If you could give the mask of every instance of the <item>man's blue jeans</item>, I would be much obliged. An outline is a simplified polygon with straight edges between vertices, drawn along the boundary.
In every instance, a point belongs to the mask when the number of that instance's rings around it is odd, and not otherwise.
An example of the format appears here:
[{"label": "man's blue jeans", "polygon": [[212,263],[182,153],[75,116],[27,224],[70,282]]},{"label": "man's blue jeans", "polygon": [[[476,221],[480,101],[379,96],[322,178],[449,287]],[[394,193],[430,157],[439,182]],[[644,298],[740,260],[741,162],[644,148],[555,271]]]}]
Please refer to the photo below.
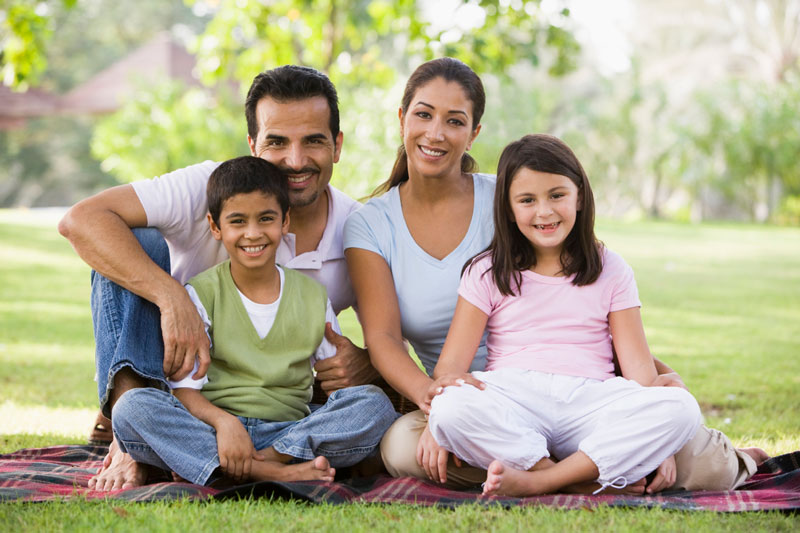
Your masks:
[{"label": "man's blue jeans", "polygon": [[[91,277],[91,304],[96,347],[96,366],[99,401],[104,415],[110,418],[109,396],[115,374],[124,367],[128,367],[147,380],[149,385],[165,390],[169,390],[163,371],[164,350],[160,322],[160,312],[156,305],[130,292],[92,270]],[[132,230],[149,257],[165,271],[170,273],[170,257],[166,241],[156,228],[137,228]]]},{"label": "man's blue jeans", "polygon": [[[256,451],[271,447],[277,451],[304,461],[319,456],[325,456],[333,467],[345,467],[354,465],[375,451],[384,433],[397,417],[391,403],[381,389],[372,384],[336,390],[322,406],[311,405],[312,414],[297,421],[276,422],[250,418],[238,417],[248,432]],[[220,477],[216,433],[213,427],[194,417],[177,398],[166,392],[152,388],[131,389],[121,396],[113,408],[113,430],[122,450],[130,454],[134,460],[176,472],[180,476],[196,484],[206,484]]]}]

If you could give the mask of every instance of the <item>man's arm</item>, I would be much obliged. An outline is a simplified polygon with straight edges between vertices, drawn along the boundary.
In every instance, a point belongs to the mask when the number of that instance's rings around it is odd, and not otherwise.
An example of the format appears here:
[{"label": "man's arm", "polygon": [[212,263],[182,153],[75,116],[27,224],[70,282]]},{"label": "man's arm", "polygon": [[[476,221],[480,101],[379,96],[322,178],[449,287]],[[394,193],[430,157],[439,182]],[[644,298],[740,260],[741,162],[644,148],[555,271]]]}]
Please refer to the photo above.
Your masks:
[{"label": "man's arm", "polygon": [[181,284],[164,271],[149,258],[130,229],[147,226],[147,216],[138,196],[129,184],[109,189],[78,203],[70,209],[59,223],[59,232],[68,239],[80,257],[97,272],[123,287],[158,306],[161,314],[161,327],[165,346],[164,375],[179,379],[187,376],[194,366],[195,355],[199,356],[199,369],[195,377],[203,377],[209,365],[209,344],[199,315]]}]

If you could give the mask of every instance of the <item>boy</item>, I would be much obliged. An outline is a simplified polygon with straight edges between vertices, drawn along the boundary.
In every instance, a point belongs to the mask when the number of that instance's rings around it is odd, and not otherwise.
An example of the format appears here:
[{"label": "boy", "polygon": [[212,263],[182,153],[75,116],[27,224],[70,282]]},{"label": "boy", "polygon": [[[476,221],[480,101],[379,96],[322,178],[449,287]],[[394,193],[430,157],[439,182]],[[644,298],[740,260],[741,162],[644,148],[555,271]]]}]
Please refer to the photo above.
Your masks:
[{"label": "boy", "polygon": [[[337,330],[338,324],[323,286],[304,275],[276,265],[275,252],[289,225],[288,181],[272,163],[248,156],[226,161],[213,172],[207,184],[209,211],[207,216],[213,237],[221,242],[231,258],[191,279],[186,287],[206,326],[213,350],[208,376],[199,381],[188,378],[171,384],[174,396],[153,388],[133,389],[125,393],[113,407],[113,428],[122,448],[137,461],[171,470],[195,484],[209,484],[224,475],[238,482],[250,480],[333,480],[336,467],[352,466],[372,453],[397,415],[381,389],[370,384],[350,389],[346,395],[332,394],[324,406],[310,410],[313,361],[334,355],[336,350],[323,338],[327,321]],[[364,402],[383,406],[375,417],[365,417]]]}]

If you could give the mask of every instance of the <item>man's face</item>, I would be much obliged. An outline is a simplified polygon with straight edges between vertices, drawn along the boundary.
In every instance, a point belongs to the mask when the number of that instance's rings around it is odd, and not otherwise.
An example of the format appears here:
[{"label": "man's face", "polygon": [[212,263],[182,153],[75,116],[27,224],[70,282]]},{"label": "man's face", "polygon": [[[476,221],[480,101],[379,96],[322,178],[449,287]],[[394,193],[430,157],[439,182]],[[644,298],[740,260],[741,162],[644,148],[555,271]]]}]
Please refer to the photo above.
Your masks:
[{"label": "man's face", "polygon": [[256,139],[248,138],[252,155],[262,158],[278,166],[288,177],[290,203],[293,208],[309,206],[325,199],[324,192],[331,178],[334,163],[338,162],[343,138],[342,133],[333,138],[329,123],[330,111],[327,101],[322,95],[298,100],[278,101],[266,96],[258,102],[256,109],[258,132]]}]

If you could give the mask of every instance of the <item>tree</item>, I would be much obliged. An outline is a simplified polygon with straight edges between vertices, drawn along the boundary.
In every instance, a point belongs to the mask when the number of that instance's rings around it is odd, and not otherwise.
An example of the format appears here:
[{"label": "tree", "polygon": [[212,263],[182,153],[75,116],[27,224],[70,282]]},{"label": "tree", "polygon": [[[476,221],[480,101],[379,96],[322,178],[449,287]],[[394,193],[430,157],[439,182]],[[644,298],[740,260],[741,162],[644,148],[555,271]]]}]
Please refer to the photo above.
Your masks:
[{"label": "tree", "polygon": [[[365,84],[386,86],[393,80],[395,68],[406,70],[408,66],[441,55],[456,56],[468,63],[479,73],[500,72],[522,60],[537,64],[544,46],[556,52],[551,67],[553,74],[563,74],[571,69],[578,46],[572,35],[560,26],[569,11],[564,9],[549,18],[540,8],[541,0],[519,0],[515,2],[491,0],[459,0],[448,3],[453,6],[451,23],[427,20],[418,0],[278,0],[267,2],[256,0],[221,0],[197,46],[201,67],[208,81],[232,78],[245,82],[267,68],[290,63],[309,65],[327,73],[337,85],[357,86]],[[186,0],[194,4],[200,0]]]},{"label": "tree", "polygon": [[0,0],[0,71],[4,85],[24,90],[28,86],[36,83],[47,66],[47,44],[52,35],[52,20],[48,13],[60,4],[69,9],[75,4],[75,0],[42,0],[34,4],[21,0]]},{"label": "tree", "polygon": [[[310,65],[328,73],[338,88],[345,141],[343,161],[336,166],[335,184],[353,196],[363,196],[387,176],[398,139],[397,110],[402,89],[397,82],[396,72],[406,73],[424,59],[452,54],[466,61],[479,73],[496,72],[503,76],[508,67],[519,63],[546,64],[553,74],[569,71],[578,48],[571,34],[561,26],[568,17],[566,10],[547,15],[540,10],[540,0],[512,2],[461,0],[451,2],[457,15],[452,21],[434,23],[416,0],[273,0],[220,0],[205,31],[194,46],[204,81],[208,84],[236,80],[246,89],[256,74],[266,69],[289,63]],[[181,96],[156,89],[138,96],[148,104],[133,103],[115,117],[106,120],[96,134],[92,152],[105,161],[106,167],[123,181],[166,172],[186,163],[237,155],[246,150],[242,107],[234,108],[234,101],[217,101],[215,109],[221,116],[215,128],[204,122],[205,109],[192,113],[179,103]],[[151,126],[153,112],[158,116],[170,116],[173,124],[168,131]],[[464,10],[472,10],[471,22],[457,22]],[[198,0],[186,0],[195,8],[210,6]],[[201,134],[208,140],[202,145],[192,140]],[[241,129],[241,135],[231,138],[228,133]],[[124,142],[129,133],[137,143]]]},{"label": "tree", "polygon": [[92,140],[92,154],[102,162],[102,168],[124,182],[151,177],[208,159],[223,160],[247,153],[245,122],[240,108],[234,104],[234,97],[224,87],[214,92],[198,88],[187,89],[181,83],[165,82],[156,86],[137,90],[121,110],[98,121]]}]

